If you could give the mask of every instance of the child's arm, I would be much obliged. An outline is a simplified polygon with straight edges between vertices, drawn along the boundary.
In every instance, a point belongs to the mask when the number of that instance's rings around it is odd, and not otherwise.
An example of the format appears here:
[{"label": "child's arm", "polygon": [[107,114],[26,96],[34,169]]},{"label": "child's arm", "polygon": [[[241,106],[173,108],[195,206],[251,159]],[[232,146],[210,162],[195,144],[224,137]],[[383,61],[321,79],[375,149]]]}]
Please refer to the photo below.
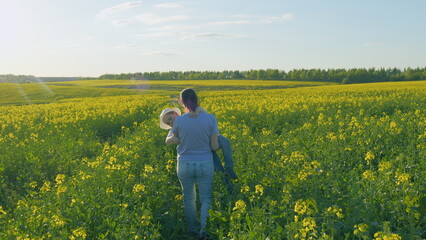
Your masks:
[{"label": "child's arm", "polygon": [[170,131],[169,132],[169,133],[167,137],[166,138],[166,144],[178,144],[180,143],[180,139],[176,136]]}]

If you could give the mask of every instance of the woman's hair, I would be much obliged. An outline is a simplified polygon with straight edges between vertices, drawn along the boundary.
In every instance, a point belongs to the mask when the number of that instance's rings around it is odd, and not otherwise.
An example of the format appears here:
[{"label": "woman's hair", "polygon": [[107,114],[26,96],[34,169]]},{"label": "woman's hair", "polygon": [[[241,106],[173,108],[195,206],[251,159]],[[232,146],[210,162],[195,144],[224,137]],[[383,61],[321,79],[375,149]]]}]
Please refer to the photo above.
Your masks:
[{"label": "woman's hair", "polygon": [[191,111],[195,111],[198,105],[198,97],[195,91],[195,90],[188,88],[183,90],[182,90],[180,94],[181,102],[182,100],[183,105]]}]

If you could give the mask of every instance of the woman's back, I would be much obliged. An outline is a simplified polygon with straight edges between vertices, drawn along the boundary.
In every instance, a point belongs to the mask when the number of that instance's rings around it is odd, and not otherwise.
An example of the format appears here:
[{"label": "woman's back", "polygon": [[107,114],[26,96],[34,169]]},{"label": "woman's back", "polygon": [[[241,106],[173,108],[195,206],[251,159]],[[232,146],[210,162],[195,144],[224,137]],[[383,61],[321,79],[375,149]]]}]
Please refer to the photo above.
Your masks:
[{"label": "woman's back", "polygon": [[191,118],[189,114],[185,114],[181,116],[176,118],[172,129],[172,133],[178,136],[180,140],[180,143],[177,148],[178,156],[177,156],[180,161],[212,161],[211,145],[210,141],[211,139],[211,135],[218,134],[218,130],[216,121],[215,117],[211,114],[202,112],[195,118]]}]

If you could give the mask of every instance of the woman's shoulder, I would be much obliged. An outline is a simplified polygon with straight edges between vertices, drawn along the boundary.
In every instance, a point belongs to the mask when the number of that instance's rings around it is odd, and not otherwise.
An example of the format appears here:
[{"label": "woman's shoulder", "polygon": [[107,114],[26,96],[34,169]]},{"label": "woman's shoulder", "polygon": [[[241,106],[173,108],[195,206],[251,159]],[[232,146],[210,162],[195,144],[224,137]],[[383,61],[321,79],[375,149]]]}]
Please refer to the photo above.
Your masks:
[{"label": "woman's shoulder", "polygon": [[201,112],[198,114],[203,115],[209,118],[215,118],[215,116],[213,114],[204,112]]}]

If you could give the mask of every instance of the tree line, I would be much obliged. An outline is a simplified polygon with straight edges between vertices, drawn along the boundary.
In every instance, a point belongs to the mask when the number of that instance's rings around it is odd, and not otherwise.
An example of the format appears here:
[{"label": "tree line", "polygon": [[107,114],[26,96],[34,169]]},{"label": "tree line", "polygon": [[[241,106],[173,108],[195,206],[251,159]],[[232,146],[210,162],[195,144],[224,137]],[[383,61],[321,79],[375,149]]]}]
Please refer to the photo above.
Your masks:
[{"label": "tree line", "polygon": [[113,74],[105,74],[100,76],[99,79],[123,79],[146,80],[212,80],[227,79],[262,80],[285,80],[308,81],[319,81],[340,82],[345,84],[354,83],[380,82],[393,81],[405,81],[426,80],[426,67],[421,68],[406,68],[402,70],[397,68],[382,68],[378,69],[374,68],[364,69],[366,68],[340,69],[295,69],[287,72],[282,70],[275,69],[240,71],[237,70],[233,71],[179,71],[157,72],[145,72]]},{"label": "tree line", "polygon": [[393,68],[372,68],[334,69],[294,69],[289,71],[285,71],[276,69],[266,69],[242,71],[235,70],[215,71],[179,71],[157,72],[144,72],[113,74],[106,74],[102,75],[97,78],[81,77],[69,78],[71,77],[47,78],[38,78],[31,75],[0,75],[0,83],[19,83],[61,81],[69,81],[85,79],[99,79],[136,80],[220,80],[224,79],[243,80],[282,80],[305,81],[314,81],[337,82],[345,84],[356,83],[381,82],[392,81],[405,81],[426,80],[426,67],[408,68],[403,69]]}]

